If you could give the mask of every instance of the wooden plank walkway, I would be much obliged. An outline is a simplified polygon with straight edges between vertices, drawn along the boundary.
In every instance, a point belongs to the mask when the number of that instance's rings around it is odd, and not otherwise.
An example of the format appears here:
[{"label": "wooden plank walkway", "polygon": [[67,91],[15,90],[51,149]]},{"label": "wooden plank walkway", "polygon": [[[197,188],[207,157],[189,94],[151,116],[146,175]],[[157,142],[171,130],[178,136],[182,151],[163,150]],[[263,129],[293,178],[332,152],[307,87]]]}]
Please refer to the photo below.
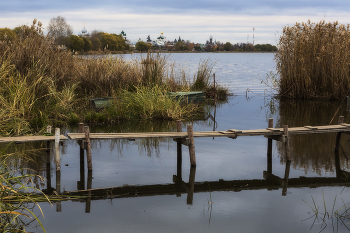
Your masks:
[{"label": "wooden plank walkway", "polygon": [[[193,132],[193,137],[225,137],[248,136],[276,136],[285,134],[283,128],[269,128],[265,129],[245,130],[232,129],[225,131],[209,131]],[[131,139],[154,138],[184,138],[188,137],[188,132],[147,132],[145,133],[90,133],[90,139]],[[350,132],[350,124],[343,124],[339,125],[315,126],[309,126],[288,128],[288,132],[290,135],[295,134],[315,134],[320,133],[343,132]],[[85,133],[68,133],[68,137],[73,140],[85,140]]]},{"label": "wooden plank walkway", "polygon": [[[0,143],[12,143],[10,142],[19,143],[31,142],[40,141],[55,141],[55,136],[21,136],[17,137],[0,137]],[[60,135],[60,140],[68,140],[68,138],[66,136],[62,135]]]}]

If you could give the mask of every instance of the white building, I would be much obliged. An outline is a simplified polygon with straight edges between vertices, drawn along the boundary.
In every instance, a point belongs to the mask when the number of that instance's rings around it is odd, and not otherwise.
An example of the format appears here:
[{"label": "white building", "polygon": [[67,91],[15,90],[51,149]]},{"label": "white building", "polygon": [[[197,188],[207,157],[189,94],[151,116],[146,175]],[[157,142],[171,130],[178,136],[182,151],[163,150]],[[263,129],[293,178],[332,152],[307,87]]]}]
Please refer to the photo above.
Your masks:
[{"label": "white building", "polygon": [[164,46],[166,41],[166,36],[165,38],[162,31],[160,35],[157,39],[156,44],[159,46]]}]

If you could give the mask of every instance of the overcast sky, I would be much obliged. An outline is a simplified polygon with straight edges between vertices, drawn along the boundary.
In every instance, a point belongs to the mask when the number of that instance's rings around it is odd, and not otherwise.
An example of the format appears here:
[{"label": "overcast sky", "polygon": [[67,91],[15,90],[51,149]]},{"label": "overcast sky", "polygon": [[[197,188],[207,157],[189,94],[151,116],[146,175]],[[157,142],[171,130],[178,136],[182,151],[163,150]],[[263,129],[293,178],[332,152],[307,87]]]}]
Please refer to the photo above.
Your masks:
[{"label": "overcast sky", "polygon": [[321,20],[330,21],[338,21],[343,24],[349,23],[350,1],[346,0],[312,0],[294,0],[290,1],[280,0],[243,0],[239,1],[225,0],[165,0],[161,1],[155,0],[142,1],[136,0],[113,1],[109,0],[59,0],[0,0],[0,28],[8,27],[13,28],[24,24],[29,25],[35,17],[43,23],[44,29],[48,25],[51,18],[62,15],[73,28],[74,34],[78,34],[84,26],[89,31],[98,30],[110,33],[119,33],[124,30],[129,40],[134,41],[140,38],[144,40],[149,34],[154,41],[162,30],[168,41],[179,37],[194,42],[205,43],[212,34],[214,40],[223,42],[240,43],[253,42],[253,28],[255,28],[254,35],[254,44],[263,43],[277,44],[281,32],[284,26],[288,25],[292,26],[297,22],[305,22],[309,19],[315,23]]}]

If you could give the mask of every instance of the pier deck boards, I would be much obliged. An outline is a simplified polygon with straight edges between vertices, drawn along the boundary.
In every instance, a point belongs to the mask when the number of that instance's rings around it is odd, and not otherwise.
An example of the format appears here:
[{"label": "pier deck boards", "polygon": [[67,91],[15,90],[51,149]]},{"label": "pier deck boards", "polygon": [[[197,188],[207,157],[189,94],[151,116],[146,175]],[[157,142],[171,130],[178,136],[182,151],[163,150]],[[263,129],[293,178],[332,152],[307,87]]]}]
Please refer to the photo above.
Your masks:
[{"label": "pier deck boards", "polygon": [[[21,136],[17,137],[0,137],[0,143],[9,143],[13,142],[18,143],[32,142],[37,141],[55,141],[55,136]],[[65,136],[63,135],[60,135],[60,140],[65,140],[69,139]]]},{"label": "pier deck boards", "polygon": [[[283,128],[269,128],[265,129],[245,130],[232,129],[225,131],[211,131],[193,132],[193,137],[224,137],[247,136],[266,136],[283,135]],[[185,138],[188,136],[187,132],[148,132],[144,133],[90,133],[90,139],[131,139],[154,138]],[[296,134],[313,134],[320,133],[343,132],[350,132],[350,124],[343,124],[339,125],[315,126],[309,126],[288,128],[289,135]],[[85,133],[68,133],[68,137],[73,140],[81,140],[85,139]]]}]

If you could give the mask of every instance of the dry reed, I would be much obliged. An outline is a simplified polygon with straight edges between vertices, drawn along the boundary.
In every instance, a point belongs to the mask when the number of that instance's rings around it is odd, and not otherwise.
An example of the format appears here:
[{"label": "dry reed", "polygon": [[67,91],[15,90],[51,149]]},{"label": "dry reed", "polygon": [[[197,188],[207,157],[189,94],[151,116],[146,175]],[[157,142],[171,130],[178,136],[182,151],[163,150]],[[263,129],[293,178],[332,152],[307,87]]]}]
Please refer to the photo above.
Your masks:
[{"label": "dry reed", "polygon": [[277,64],[277,70],[280,76],[279,91],[279,95],[283,97],[309,99],[313,98],[334,99],[341,99],[345,97],[349,91],[350,85],[349,75],[350,73],[350,25],[345,26],[337,22],[331,23],[326,23],[322,21],[318,23],[311,23],[310,20],[306,23],[298,23],[291,27],[287,26],[283,28],[283,33],[279,40],[278,51],[275,57]]}]

